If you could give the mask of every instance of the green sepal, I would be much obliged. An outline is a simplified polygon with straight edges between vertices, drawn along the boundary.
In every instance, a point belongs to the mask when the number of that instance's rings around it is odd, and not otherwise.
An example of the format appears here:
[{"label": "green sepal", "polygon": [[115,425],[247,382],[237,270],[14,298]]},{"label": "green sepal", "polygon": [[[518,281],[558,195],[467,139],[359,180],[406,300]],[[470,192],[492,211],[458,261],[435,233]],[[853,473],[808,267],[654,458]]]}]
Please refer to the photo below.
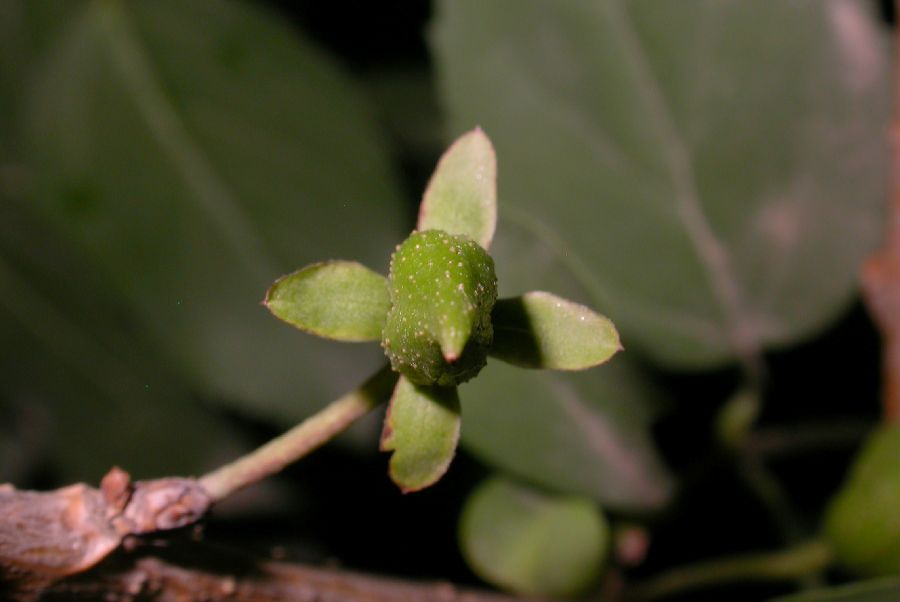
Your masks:
[{"label": "green sepal", "polygon": [[610,320],[586,307],[545,292],[535,291],[518,297],[498,300],[492,313],[494,336],[489,352],[491,356],[521,367],[560,370],[581,370],[604,363],[622,349],[618,333]]},{"label": "green sepal", "polygon": [[496,181],[496,155],[491,141],[480,128],[476,128],[457,139],[442,156],[427,187],[420,206],[417,230],[437,229],[456,235],[463,235],[475,241],[485,249],[489,248],[494,234],[497,216]]},{"label": "green sepal", "polygon": [[456,387],[433,387],[417,386],[401,375],[393,393],[385,419],[380,446],[382,451],[393,452],[390,461],[389,472],[392,479],[404,493],[414,492],[432,485],[445,474],[452,460],[459,440],[461,420],[459,399]]},{"label": "green sepal", "polygon": [[325,338],[343,341],[368,341],[380,339],[390,305],[387,278],[356,262],[344,261],[329,261],[311,265],[277,280],[267,292],[264,304],[276,317],[302,330]]},{"label": "green sepal", "polygon": [[595,504],[584,498],[548,495],[496,476],[482,484],[470,495],[462,511],[459,534],[461,549],[470,567],[485,580],[504,588],[527,596],[569,596],[581,593],[599,577],[606,560],[610,537],[607,521]]}]

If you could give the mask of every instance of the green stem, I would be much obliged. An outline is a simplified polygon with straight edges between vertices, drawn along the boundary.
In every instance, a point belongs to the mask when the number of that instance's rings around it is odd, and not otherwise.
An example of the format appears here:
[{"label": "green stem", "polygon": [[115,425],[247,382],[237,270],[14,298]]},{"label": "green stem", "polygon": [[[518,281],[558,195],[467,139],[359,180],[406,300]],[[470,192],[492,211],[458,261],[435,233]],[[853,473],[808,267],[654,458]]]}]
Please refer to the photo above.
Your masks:
[{"label": "green stem", "polygon": [[632,599],[646,601],[662,599],[686,591],[735,582],[776,582],[797,580],[819,573],[829,566],[833,559],[832,549],[825,542],[815,540],[781,551],[750,554],[690,565],[673,569],[635,587],[632,591]]},{"label": "green stem", "polygon": [[803,537],[803,521],[794,507],[779,481],[766,466],[763,462],[758,459],[746,455],[737,460],[737,471],[744,483],[753,493],[764,507],[774,521],[782,538],[782,544],[797,544]]},{"label": "green stem", "polygon": [[802,521],[778,480],[769,470],[762,459],[748,450],[748,441],[752,433],[752,427],[762,410],[762,392],[764,377],[764,372],[761,366],[746,365],[745,369],[747,382],[744,389],[735,395],[723,405],[716,419],[716,431],[720,442],[724,448],[733,454],[737,472],[745,484],[765,508],[775,522],[783,540],[782,544],[793,545],[800,543],[805,536],[801,527]]},{"label": "green stem", "polygon": [[388,399],[397,377],[389,368],[385,367],[376,373],[357,389],[334,401],[318,413],[308,418],[292,429],[238,460],[217,469],[200,478],[200,483],[215,501],[220,501],[238,490],[280,471],[288,465],[307,455],[344,430],[357,420]]}]

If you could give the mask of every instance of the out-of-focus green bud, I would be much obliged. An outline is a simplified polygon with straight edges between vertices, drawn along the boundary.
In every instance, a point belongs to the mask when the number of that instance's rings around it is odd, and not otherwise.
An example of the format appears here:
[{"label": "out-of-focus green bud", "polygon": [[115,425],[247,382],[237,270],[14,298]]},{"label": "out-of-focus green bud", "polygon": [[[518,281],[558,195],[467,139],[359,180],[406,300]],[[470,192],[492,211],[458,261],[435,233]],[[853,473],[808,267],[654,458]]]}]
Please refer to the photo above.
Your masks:
[{"label": "out-of-focus green bud", "polygon": [[847,570],[861,576],[882,576],[900,573],[900,425],[883,426],[872,433],[853,465],[849,477],[830,504],[825,519],[825,535],[834,548],[837,561]]}]

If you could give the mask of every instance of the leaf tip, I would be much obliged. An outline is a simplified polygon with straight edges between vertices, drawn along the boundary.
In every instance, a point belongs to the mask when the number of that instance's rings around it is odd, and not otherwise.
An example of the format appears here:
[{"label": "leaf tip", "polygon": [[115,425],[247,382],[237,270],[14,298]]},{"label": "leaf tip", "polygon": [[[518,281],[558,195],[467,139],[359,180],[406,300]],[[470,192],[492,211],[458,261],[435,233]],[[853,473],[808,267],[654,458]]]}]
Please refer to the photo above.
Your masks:
[{"label": "leaf tip", "polygon": [[610,320],[609,324],[611,329],[612,329],[615,340],[615,346],[614,344],[613,354],[625,351],[625,347],[622,343],[620,334],[614,325]]},{"label": "leaf tip", "polygon": [[273,297],[275,293],[277,287],[284,277],[278,279],[267,289],[263,298],[259,303],[269,311],[274,313],[271,304],[272,306]]},{"label": "leaf tip", "polygon": [[455,453],[450,456],[444,463],[432,470],[427,477],[411,480],[403,474],[403,471],[394,460],[396,456],[396,451],[390,460],[388,474],[391,479],[400,491],[404,495],[418,492],[431,487],[441,480],[448,471]]}]

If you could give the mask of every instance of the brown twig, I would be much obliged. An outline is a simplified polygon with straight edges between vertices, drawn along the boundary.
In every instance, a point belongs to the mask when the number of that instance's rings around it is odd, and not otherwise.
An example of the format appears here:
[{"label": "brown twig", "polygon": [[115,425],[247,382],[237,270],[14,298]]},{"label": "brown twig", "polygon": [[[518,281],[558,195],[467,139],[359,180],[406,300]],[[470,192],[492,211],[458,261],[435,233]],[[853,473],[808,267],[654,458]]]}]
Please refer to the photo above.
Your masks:
[{"label": "brown twig", "polygon": [[115,467],[105,476],[99,490],[80,483],[50,492],[20,491],[7,484],[0,486],[0,586],[11,590],[9,596],[25,600],[33,598],[51,584],[65,577],[83,572],[96,565],[118,549],[125,537],[181,527],[196,522],[205,515],[213,500],[194,479],[166,478],[132,483],[128,474]]},{"label": "brown twig", "polygon": [[123,550],[91,571],[58,582],[44,591],[39,600],[45,602],[77,599],[110,602],[130,602],[140,600],[174,601],[203,600],[207,602],[272,602],[286,600],[301,602],[513,602],[519,599],[503,595],[461,588],[449,583],[427,583],[370,576],[352,572],[261,560],[238,552],[195,541],[173,541],[165,548],[138,546],[133,551]]},{"label": "brown twig", "polygon": [[[885,242],[881,250],[867,260],[862,271],[862,286],[867,306],[883,337],[883,417],[886,422],[900,423],[900,27],[895,31],[894,48],[894,115],[890,130],[891,160],[890,189],[888,223]],[[900,0],[896,1],[897,10],[900,15]]]},{"label": "brown twig", "polygon": [[79,484],[48,492],[20,491],[9,485],[0,485],[0,587],[13,588],[16,598],[30,599],[56,581],[88,570],[119,549],[125,538],[190,525],[203,518],[211,506],[238,490],[277,472],[316,449],[388,398],[397,376],[384,368],[355,390],[335,401],[291,430],[251,453],[198,479],[173,477],[133,483],[125,471],[115,468],[106,475],[99,489]]},{"label": "brown twig", "polygon": [[448,583],[426,583],[368,576],[349,572],[265,561],[179,537],[158,540],[151,546],[141,545],[143,535],[189,525],[202,518],[212,501],[196,480],[173,478],[131,483],[124,471],[112,469],[99,489],[80,484],[49,492],[19,491],[7,485],[0,486],[0,599],[27,602],[70,600],[113,602],[203,600],[207,602],[266,602],[280,600],[331,602],[509,602],[521,599],[460,588]]}]

